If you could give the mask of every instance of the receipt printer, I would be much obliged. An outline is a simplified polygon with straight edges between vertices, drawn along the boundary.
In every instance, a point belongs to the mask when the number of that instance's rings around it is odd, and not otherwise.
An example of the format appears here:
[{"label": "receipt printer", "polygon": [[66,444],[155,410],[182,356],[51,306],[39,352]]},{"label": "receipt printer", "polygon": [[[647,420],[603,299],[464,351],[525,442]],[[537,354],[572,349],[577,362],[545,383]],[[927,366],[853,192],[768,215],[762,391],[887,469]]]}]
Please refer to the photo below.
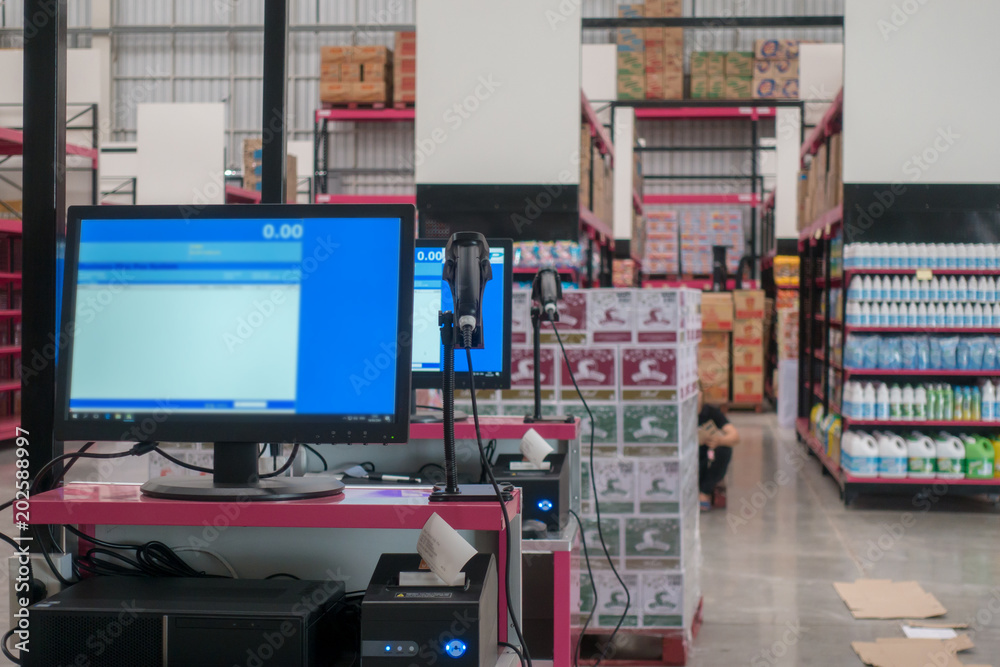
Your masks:
[{"label": "receipt printer", "polygon": [[493,472],[498,484],[508,483],[522,489],[523,515],[524,520],[536,519],[544,522],[550,532],[559,532],[568,520],[569,498],[569,467],[565,461],[565,453],[550,453],[543,462],[542,469],[522,460],[522,456],[505,454],[498,456]]},{"label": "receipt printer", "polygon": [[497,660],[498,586],[497,567],[492,554],[476,554],[467,563],[455,581],[445,583],[432,572],[418,554],[382,554],[362,601],[361,646],[361,667],[410,667],[414,665],[454,667],[494,667]]}]

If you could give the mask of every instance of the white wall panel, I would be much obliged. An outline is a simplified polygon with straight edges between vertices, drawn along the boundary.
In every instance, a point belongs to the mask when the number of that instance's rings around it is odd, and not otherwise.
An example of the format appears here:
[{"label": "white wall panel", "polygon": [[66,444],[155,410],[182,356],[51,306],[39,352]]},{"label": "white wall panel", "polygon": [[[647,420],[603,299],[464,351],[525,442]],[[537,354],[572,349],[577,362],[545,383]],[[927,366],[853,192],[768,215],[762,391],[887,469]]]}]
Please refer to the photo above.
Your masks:
[{"label": "white wall panel", "polygon": [[143,104],[138,107],[137,174],[137,204],[190,204],[197,205],[224,203],[224,165],[225,109],[223,104]]}]

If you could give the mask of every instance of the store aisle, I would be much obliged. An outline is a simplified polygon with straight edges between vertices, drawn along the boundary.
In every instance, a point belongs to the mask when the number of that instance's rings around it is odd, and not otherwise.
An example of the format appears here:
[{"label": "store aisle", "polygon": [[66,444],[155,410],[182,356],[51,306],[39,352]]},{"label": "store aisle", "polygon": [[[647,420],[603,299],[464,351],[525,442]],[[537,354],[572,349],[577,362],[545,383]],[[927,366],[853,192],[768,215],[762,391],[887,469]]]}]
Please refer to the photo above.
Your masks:
[{"label": "store aisle", "polygon": [[976,498],[861,498],[845,510],[833,481],[821,475],[819,463],[796,442],[793,430],[778,430],[775,415],[730,414],[730,418],[742,432],[742,444],[736,449],[728,478],[728,508],[702,515],[704,624],[695,645],[694,667],[730,667],[734,665],[861,666],[850,641],[902,636],[898,621],[855,621],[830,584],[863,577],[918,581],[950,610],[945,620],[970,623],[975,650],[960,655],[965,664],[996,662],[1000,647],[1000,508]]}]

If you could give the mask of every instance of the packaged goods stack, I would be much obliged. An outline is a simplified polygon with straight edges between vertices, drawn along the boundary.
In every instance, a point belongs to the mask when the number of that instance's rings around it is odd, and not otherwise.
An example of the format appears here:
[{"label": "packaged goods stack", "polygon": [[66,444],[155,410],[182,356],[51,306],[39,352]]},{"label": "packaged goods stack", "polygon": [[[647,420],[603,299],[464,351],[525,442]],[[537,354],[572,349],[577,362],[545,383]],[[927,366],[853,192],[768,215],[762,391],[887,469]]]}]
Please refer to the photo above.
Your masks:
[{"label": "packaged goods stack", "polygon": [[763,327],[765,296],[763,290],[735,290],[732,295],[734,308],[732,398],[733,403],[743,406],[751,406],[760,405],[763,400],[763,374],[764,368]]},{"label": "packaged goods stack", "polygon": [[701,298],[702,308],[702,338],[698,352],[698,369],[705,403],[717,405],[728,403],[730,399],[731,343],[730,339],[734,326],[734,313],[733,296],[729,293],[704,293]]},{"label": "packaged goods stack", "polygon": [[731,52],[692,52],[691,57],[691,99],[751,99],[754,60],[752,52],[733,51]]},{"label": "packaged goods stack", "polygon": [[770,40],[755,40],[752,87],[752,98],[757,99],[797,99],[799,95],[799,40],[769,39]]},{"label": "packaged goods stack", "polygon": [[392,92],[393,72],[392,64],[393,52],[386,46],[328,46],[321,48],[320,101],[326,104],[336,105],[347,104],[368,104],[376,106],[392,102]]},{"label": "packaged goods stack", "polygon": [[[559,330],[570,362],[567,368],[553,332],[543,330],[540,365],[544,413],[573,415],[582,419],[583,462],[582,497],[583,523],[600,604],[590,627],[595,634],[610,633],[624,609],[624,595],[610,570],[601,561],[589,466],[591,425],[569,377],[571,367],[594,418],[594,476],[597,483],[604,537],[633,598],[625,629],[652,634],[676,634],[690,642],[690,628],[700,600],[697,483],[697,343],[701,336],[700,292],[693,290],[598,289],[565,292],[561,304]],[[532,357],[528,291],[515,291],[512,310],[512,390],[499,392],[480,392],[476,397],[482,414],[524,415],[532,411]],[[591,583],[581,562],[581,606],[574,618],[580,625],[593,607]],[[469,410],[472,406],[465,402],[459,409]]]},{"label": "packaged goods stack", "polygon": [[590,124],[585,121],[581,123],[580,136],[580,183],[578,191],[579,202],[581,208],[591,209],[591,174],[593,162],[592,155],[592,141],[593,141]]},{"label": "packaged goods stack", "polygon": [[[683,99],[684,74],[683,69],[684,41],[683,28],[644,28],[645,50],[646,99]],[[645,17],[682,17],[682,0],[646,0],[644,11]]]},{"label": "packaged goods stack", "polygon": [[392,92],[393,100],[396,105],[412,105],[415,101],[416,53],[416,32],[396,32],[395,37],[395,46],[393,54],[393,66],[392,70],[393,80]]},{"label": "packaged goods stack", "polygon": [[[627,100],[641,100],[646,98],[645,55],[645,43],[643,29],[634,29],[625,28],[617,30],[617,75],[618,99]],[[642,18],[644,14],[644,6],[637,4],[618,6],[618,18]]]},{"label": "packaged goods stack", "polygon": [[[261,191],[262,167],[262,139],[256,138],[244,139],[243,146],[243,189],[255,191]],[[286,158],[286,202],[295,202],[297,198],[297,183],[298,179],[297,164],[297,157],[289,154]]]},{"label": "packaged goods stack", "polygon": [[664,211],[649,211],[645,213],[644,241],[641,247],[643,272],[650,275],[670,275],[677,274],[680,270],[679,261],[679,216],[677,211]]},{"label": "packaged goods stack", "polygon": [[843,200],[842,163],[842,135],[838,133],[831,136],[829,142],[821,145],[809,164],[800,174],[799,187],[799,205],[798,228],[803,229],[830,210],[842,204]]},{"label": "packaged goods stack", "polygon": [[743,213],[737,209],[690,208],[683,211],[680,230],[681,262],[680,269],[683,273],[691,275],[709,275],[712,270],[712,247],[720,244],[730,249],[727,253],[727,269],[731,274],[736,272],[744,248]]}]

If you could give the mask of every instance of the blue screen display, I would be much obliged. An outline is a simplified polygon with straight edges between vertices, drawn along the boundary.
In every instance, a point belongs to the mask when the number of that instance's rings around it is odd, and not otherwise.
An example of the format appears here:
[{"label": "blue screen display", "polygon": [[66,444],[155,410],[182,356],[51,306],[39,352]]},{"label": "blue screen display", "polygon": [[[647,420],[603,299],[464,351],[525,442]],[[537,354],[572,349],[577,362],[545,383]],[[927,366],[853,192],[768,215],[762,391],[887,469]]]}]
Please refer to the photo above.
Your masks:
[{"label": "blue screen display", "polygon": [[[390,422],[396,399],[395,374],[399,272],[401,220],[397,218],[211,219],[82,220],[81,224],[69,399],[70,417],[133,420],[135,414],[148,412],[340,415]],[[372,269],[371,239],[378,239],[377,271]]]},{"label": "blue screen display", "polygon": [[[452,310],[453,304],[450,288],[442,279],[444,263],[444,239],[439,247],[417,247],[415,251],[415,274],[412,367],[413,373],[442,371],[443,346],[441,342],[438,324],[438,312]],[[493,278],[485,285],[482,308],[483,320],[484,348],[472,350],[473,366],[477,376],[500,376],[503,371],[503,348],[505,288],[506,282],[504,274],[504,247],[494,247],[489,250]],[[468,364],[464,352],[455,356],[455,373],[468,372]]]}]

